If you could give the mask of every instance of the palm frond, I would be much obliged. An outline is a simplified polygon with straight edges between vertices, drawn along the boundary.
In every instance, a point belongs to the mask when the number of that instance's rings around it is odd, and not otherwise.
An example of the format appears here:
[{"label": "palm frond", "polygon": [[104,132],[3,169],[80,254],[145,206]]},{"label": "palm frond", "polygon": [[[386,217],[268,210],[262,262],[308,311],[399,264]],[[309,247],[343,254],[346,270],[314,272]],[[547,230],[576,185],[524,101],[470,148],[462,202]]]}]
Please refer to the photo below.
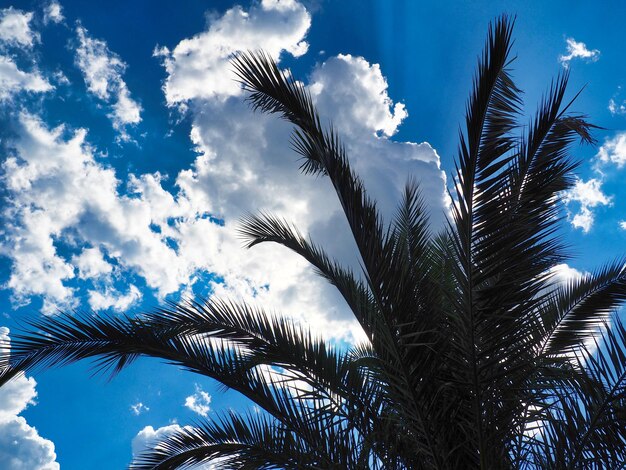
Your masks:
[{"label": "palm frond", "polygon": [[213,463],[224,469],[307,469],[320,468],[325,465],[329,468],[340,468],[331,462],[318,462],[315,458],[316,454],[310,452],[306,445],[300,441],[276,421],[263,415],[248,415],[244,417],[231,413],[218,419],[211,420],[194,427],[183,427],[159,442],[151,449],[145,451],[136,457],[129,469],[136,470],[152,470],[182,468],[204,463]]},{"label": "palm frond", "polygon": [[541,310],[542,320],[545,330],[540,352],[548,354],[567,354],[578,348],[587,340],[592,340],[608,319],[612,312],[626,301],[626,260],[618,260],[599,269],[594,273],[584,273],[580,279],[573,279],[555,290],[552,297]]},{"label": "palm frond", "polygon": [[624,399],[626,395],[626,329],[618,317],[613,315],[610,326],[608,322],[593,344],[585,344],[579,347],[575,354],[578,363],[576,379],[570,381],[569,386],[555,394],[555,399],[544,420],[540,442],[542,446],[534,452],[555,468],[619,468],[626,459],[626,416],[624,412]]},{"label": "palm frond", "polygon": [[351,271],[330,258],[322,248],[303,237],[297,228],[283,220],[269,214],[260,213],[243,218],[239,230],[249,248],[261,243],[274,242],[286,247],[304,258],[316,269],[317,273],[337,288],[370,339],[373,340],[374,333],[377,329],[374,324],[379,321],[380,313],[368,286]]},{"label": "palm frond", "polygon": [[[287,73],[280,70],[271,58],[261,53],[247,53],[236,56],[233,63],[245,89],[250,90],[250,100],[255,108],[272,113],[278,113],[298,127],[294,138],[296,150],[305,158],[304,171],[321,172],[328,176],[336,191],[352,232],[363,263],[365,277],[381,316],[381,321],[376,322],[377,329],[375,333],[380,354],[384,354],[390,367],[388,383],[397,384],[393,387],[403,407],[409,407],[405,413],[407,426],[416,426],[414,436],[429,436],[427,417],[417,409],[422,406],[417,392],[413,386],[419,380],[412,370],[407,369],[404,357],[405,348],[396,330],[399,314],[393,311],[393,303],[406,286],[404,270],[393,263],[393,243],[386,243],[381,219],[375,205],[367,195],[361,181],[351,168],[339,139],[332,129],[327,132],[322,129],[319,117],[306,90]],[[431,448],[431,458],[437,460],[436,452]]]},{"label": "palm frond", "polygon": [[474,445],[482,468],[502,459],[503,434],[507,431],[488,419],[496,412],[485,407],[499,402],[492,397],[504,389],[494,380],[503,368],[498,359],[507,357],[502,350],[494,346],[507,340],[513,333],[507,329],[494,330],[498,324],[493,319],[495,314],[501,318],[507,311],[498,310],[500,297],[493,299],[488,291],[494,275],[492,250],[501,231],[502,211],[499,203],[506,184],[503,175],[512,158],[509,153],[517,143],[510,133],[516,128],[521,94],[509,75],[512,22],[506,17],[501,17],[490,27],[483,57],[479,62],[473,90],[466,112],[466,134],[460,133],[459,164],[456,179],[456,202],[453,206],[454,227],[450,229],[459,265],[453,269],[460,291],[453,307],[457,313],[449,317],[455,324],[453,329],[455,354],[466,366],[457,370],[458,380],[467,392],[459,398],[467,406],[463,411],[466,420],[473,424],[466,427],[468,441]]}]

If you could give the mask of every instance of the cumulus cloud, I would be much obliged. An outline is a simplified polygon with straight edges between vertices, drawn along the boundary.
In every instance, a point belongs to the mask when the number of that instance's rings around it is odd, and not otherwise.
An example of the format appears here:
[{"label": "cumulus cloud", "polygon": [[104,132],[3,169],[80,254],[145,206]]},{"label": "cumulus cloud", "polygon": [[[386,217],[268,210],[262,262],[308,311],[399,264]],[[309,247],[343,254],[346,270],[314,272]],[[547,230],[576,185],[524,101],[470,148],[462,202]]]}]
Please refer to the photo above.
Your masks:
[{"label": "cumulus cloud", "polygon": [[[70,261],[59,255],[56,244],[67,232],[74,232],[75,242],[86,242],[91,247],[74,258],[81,278],[102,277],[113,270],[107,261],[102,258],[100,248],[106,249],[110,256],[121,261],[123,266],[138,269],[139,274],[144,276],[149,286],[162,291],[163,295],[175,291],[187,278],[190,268],[176,262],[176,253],[166,242],[168,218],[184,215],[184,208],[179,207],[172,195],[163,190],[156,175],[146,175],[132,182],[131,195],[123,196],[118,193],[119,182],[112,170],[97,162],[90,147],[86,142],[86,130],[71,131],[62,126],[50,130],[39,118],[23,112],[19,117],[19,137],[14,143],[13,152],[4,163],[3,183],[13,197],[3,213],[6,223],[2,253],[13,260],[13,269],[7,285],[12,291],[16,303],[24,303],[31,295],[42,295],[48,303],[45,308],[52,311],[56,305],[65,309],[71,306],[74,290],[64,285],[65,281],[75,278],[75,268]],[[102,297],[93,297],[94,305],[112,306],[104,292]],[[153,220],[165,226],[162,234],[155,233],[150,227]],[[137,298],[136,292],[132,291],[132,297]]]},{"label": "cumulus cloud", "polygon": [[[246,104],[238,97],[226,100],[200,98],[189,106],[193,119],[191,137],[199,154],[192,168],[179,173],[177,183],[191,203],[199,207],[210,207],[212,212],[229,223],[243,214],[261,209],[277,213],[294,221],[302,231],[308,232],[333,255],[352,266],[357,266],[354,247],[333,190],[325,179],[308,177],[298,174],[298,161],[288,145],[290,127],[274,117],[251,113]],[[315,69],[308,85],[324,119],[331,116],[344,140],[352,162],[364,179],[368,189],[379,202],[381,210],[388,216],[394,212],[401,188],[412,173],[420,182],[436,227],[442,227],[446,205],[444,198],[445,177],[439,166],[439,157],[429,144],[391,141],[387,136],[393,134],[405,114],[404,109],[393,104],[387,93],[386,84],[379,68],[360,58],[340,56]],[[307,265],[278,247],[268,246],[256,247],[243,258],[237,245],[224,238],[219,249],[222,256],[213,262],[226,283],[215,287],[215,292],[234,294],[307,320],[316,327],[337,333],[347,330],[340,325],[330,326],[329,319],[348,321],[352,318],[331,290],[317,279]],[[373,117],[365,120],[361,100]],[[287,261],[278,266],[272,260],[273,255]],[[269,284],[269,289],[250,288]]]},{"label": "cumulus cloud", "polygon": [[571,60],[579,58],[589,62],[594,62],[599,59],[600,51],[596,49],[590,50],[587,47],[584,42],[578,42],[570,37],[566,39],[567,49],[567,54],[559,55],[559,61],[563,66],[567,68]]},{"label": "cumulus cloud", "polygon": [[610,137],[606,137],[595,156],[594,170],[597,176],[585,182],[577,178],[575,186],[570,190],[563,193],[563,200],[566,205],[574,204],[579,208],[573,212],[568,206],[568,217],[573,226],[582,229],[586,234],[592,227],[595,219],[594,209],[603,206],[611,206],[613,197],[603,193],[602,186],[607,177],[606,170],[608,166],[614,165],[620,170],[626,163],[626,132],[621,131]]},{"label": "cumulus cloud", "polygon": [[600,147],[596,156],[601,163],[610,163],[615,164],[618,168],[622,168],[626,162],[626,131],[616,133],[613,137],[605,139],[604,143]]},{"label": "cumulus cloud", "polygon": [[[25,419],[18,415],[30,405],[34,405],[37,394],[35,389],[36,383],[32,377],[27,377],[23,375],[16,376],[12,381],[0,388],[0,461],[3,469],[12,470],[22,470],[26,469],[41,470],[57,470],[61,467],[56,461],[56,456],[52,442],[40,436],[35,428],[29,425]],[[7,348],[10,340],[8,327],[0,327],[0,349]]]},{"label": "cumulus cloud", "polygon": [[208,413],[210,410],[211,396],[200,387],[196,385],[194,394],[186,397],[185,401],[184,406],[203,417],[207,417]]},{"label": "cumulus cloud", "polygon": [[208,30],[182,41],[171,51],[165,47],[155,49],[155,55],[162,58],[168,75],[164,85],[164,91],[167,102],[170,106],[196,98],[224,98],[241,95],[241,90],[233,75],[229,62],[231,56],[235,51],[262,49],[271,55],[274,59],[278,59],[283,50],[298,58],[307,51],[308,45],[304,40],[311,23],[311,17],[302,4],[294,0],[263,0],[259,4],[253,4],[247,11],[238,5],[230,9],[222,16],[212,21]]},{"label": "cumulus cloud", "polygon": [[103,290],[93,290],[88,292],[88,302],[91,309],[98,311],[111,309],[118,312],[126,311],[141,300],[142,295],[138,288],[134,285],[130,283],[128,291],[126,294],[121,294],[118,290],[108,287]]},{"label": "cumulus cloud", "polygon": [[49,91],[53,89],[52,85],[37,71],[27,72],[20,70],[14,61],[9,56],[0,56],[0,101],[4,101],[10,98],[17,93],[24,91],[34,93],[41,93]]},{"label": "cumulus cloud", "polygon": [[132,99],[127,85],[122,77],[127,65],[118,56],[110,50],[105,42],[91,37],[86,29],[79,25],[77,29],[79,45],[76,51],[76,64],[81,71],[89,92],[101,100],[109,104],[112,109],[108,116],[111,120],[114,128],[120,132],[120,139],[125,140],[131,139],[126,130],[128,125],[135,125],[141,122],[141,105]]},{"label": "cumulus cloud", "polygon": [[79,270],[79,277],[83,279],[96,278],[111,273],[113,268],[112,265],[105,261],[104,256],[100,248],[96,247],[84,248],[79,255],[73,256],[72,261],[73,265]]},{"label": "cumulus cloud", "polygon": [[570,281],[575,280],[579,280],[586,274],[576,269],[569,266],[568,264],[562,263],[551,268],[550,273],[557,284],[564,284]]},{"label": "cumulus cloud", "polygon": [[[341,129],[344,134],[354,138],[361,138],[363,133],[371,133],[380,132],[387,136],[392,136],[404,118],[408,115],[402,102],[393,104],[387,93],[388,84],[382,74],[378,64],[369,64],[364,58],[341,54],[335,57],[331,57],[314,70],[310,87],[311,92],[320,109],[324,111],[333,112],[332,116],[333,124]],[[332,88],[332,92],[327,91]]]},{"label": "cumulus cloud", "polygon": [[33,18],[33,12],[26,12],[10,7],[0,10],[0,41],[12,46],[24,47],[29,48],[35,43],[39,41],[39,34],[30,28],[30,24]]},{"label": "cumulus cloud", "polygon": [[602,182],[600,179],[592,178],[585,182],[578,178],[573,188],[564,193],[563,198],[565,204],[576,203],[579,205],[579,210],[573,214],[570,213],[570,221],[575,228],[581,228],[586,234],[591,228],[594,221],[594,214],[592,209],[601,206],[608,206],[612,204],[612,198],[602,192]]},{"label": "cumulus cloud", "polygon": [[[265,1],[246,12],[235,7],[212,21],[205,32],[180,42],[166,58],[166,96],[170,105],[184,99],[191,122],[190,138],[199,155],[190,167],[182,169],[165,190],[163,174],[119,175],[96,157],[84,129],[50,128],[33,114],[21,113],[17,137],[3,166],[3,180],[11,200],[3,215],[7,222],[1,252],[13,262],[8,284],[18,305],[37,295],[44,298],[44,311],[69,307],[84,282],[94,283],[87,295],[91,308],[124,310],[138,300],[137,291],[115,289],[113,281],[127,275],[138,276],[160,297],[189,288],[205,272],[213,275],[210,288],[218,295],[234,296],[306,321],[320,331],[337,336],[358,336],[360,329],[334,289],[317,276],[306,262],[277,245],[259,246],[250,251],[243,250],[237,231],[237,220],[246,213],[267,210],[290,219],[342,261],[359,270],[355,248],[332,187],[326,179],[300,175],[298,158],[289,147],[290,126],[275,117],[252,113],[240,94],[218,83],[206,87],[181,85],[194,82],[208,63],[197,42],[203,40],[229,43],[229,52],[218,59],[226,83],[233,80],[226,58],[243,37],[263,39],[277,57],[282,49],[300,55],[310,19],[304,7],[294,1]],[[332,117],[355,167],[386,217],[394,212],[401,190],[410,174],[420,181],[435,228],[442,227],[446,209],[445,180],[437,153],[429,144],[390,140],[407,114],[402,104],[392,101],[381,68],[359,57],[340,55],[314,67],[307,84],[324,120]],[[96,96],[114,97],[110,83],[94,71],[88,84]],[[279,17],[281,27],[270,31],[267,25]],[[72,256],[61,254],[59,244],[69,245]],[[191,51],[189,57],[178,60],[185,48]]]},{"label": "cumulus cloud", "polygon": [[[7,190],[17,196],[12,205],[5,207],[3,216],[8,223],[4,233],[7,238],[2,245],[2,254],[15,260],[7,286],[12,290],[14,300],[20,304],[27,303],[31,294],[45,295],[48,299],[68,306],[73,291],[62,284],[64,279],[74,278],[74,268],[68,262],[57,256],[54,242],[64,228],[78,216],[72,194],[66,191],[70,188],[90,192],[107,184],[103,178],[108,176],[109,184],[114,184],[114,175],[105,171],[95,175],[91,154],[83,152],[85,132],[80,130],[68,141],[62,141],[61,134],[64,129],[60,127],[50,132],[34,115],[22,114],[19,119],[22,138],[15,143],[14,153],[5,160],[3,182]],[[85,171],[82,181],[72,180],[73,175]],[[95,186],[91,188],[78,187],[90,181]],[[55,202],[60,204],[58,212],[54,206]]]},{"label": "cumulus cloud", "polygon": [[394,103],[387,93],[387,83],[378,64],[370,64],[363,58],[340,54],[317,66],[312,73],[309,86],[313,98],[321,114],[331,120],[346,144],[352,162],[365,181],[367,187],[377,200],[383,213],[388,216],[393,213],[400,195],[399,189],[403,187],[409,174],[417,179],[431,211],[431,220],[435,228],[442,226],[447,202],[444,191],[446,176],[440,169],[440,157],[428,143],[403,142],[390,140],[408,114],[402,103]]},{"label": "cumulus cloud", "polygon": [[[29,406],[35,404],[36,392],[36,382],[34,378],[21,374],[8,383],[0,389],[0,424],[11,420]],[[5,327],[0,327],[0,350],[7,349],[10,341],[9,334],[9,329]]]},{"label": "cumulus cloud", "polygon": [[44,23],[47,24],[51,22],[54,23],[58,23],[63,22],[64,18],[61,5],[56,1],[52,1],[44,6]]},{"label": "cumulus cloud", "polygon": [[133,456],[137,456],[142,452],[155,446],[157,442],[166,438],[170,435],[182,429],[180,425],[176,424],[172,424],[155,429],[151,426],[146,426],[133,438],[132,445],[132,450]]},{"label": "cumulus cloud", "polygon": [[[52,90],[53,86],[40,73],[34,65],[31,71],[26,71],[19,68],[15,60],[15,54],[6,53],[0,56],[0,104],[5,104],[19,92],[42,93]],[[19,54],[29,54],[31,46],[39,40],[39,35],[30,28],[33,12],[24,12],[11,7],[0,10],[0,49],[4,50],[7,45],[20,48]]]}]

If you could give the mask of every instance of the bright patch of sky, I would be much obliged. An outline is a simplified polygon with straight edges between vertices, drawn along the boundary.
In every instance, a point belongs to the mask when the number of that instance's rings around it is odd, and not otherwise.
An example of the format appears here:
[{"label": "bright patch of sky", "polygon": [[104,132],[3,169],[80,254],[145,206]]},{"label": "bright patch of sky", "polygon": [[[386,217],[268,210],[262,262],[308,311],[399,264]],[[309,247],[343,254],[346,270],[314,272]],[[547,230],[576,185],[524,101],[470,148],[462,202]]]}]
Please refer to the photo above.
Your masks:
[{"label": "bright patch of sky", "polygon": [[[285,217],[348,265],[359,266],[345,223],[328,181],[299,174],[299,163],[289,145],[290,127],[276,118],[252,112],[228,62],[233,52],[262,48],[306,85],[325,120],[331,120],[343,139],[351,160],[388,218],[409,175],[419,180],[435,229],[442,226],[449,206],[445,193],[456,147],[456,132],[489,20],[504,11],[517,12],[515,78],[526,93],[528,115],[553,76],[566,66],[571,72],[571,95],[589,83],[574,106],[606,130],[597,130],[598,146],[576,147],[574,155],[582,161],[576,186],[563,196],[564,236],[583,253],[606,253],[605,259],[618,255],[626,234],[623,175],[626,158],[626,122],[621,88],[626,78],[618,15],[587,6],[561,9],[558,3],[541,8],[485,2],[407,2],[322,2],[274,0],[211,3],[211,10],[200,4],[142,0],[130,7],[122,2],[0,1],[0,190],[2,194],[0,241],[1,324],[13,329],[22,317],[55,314],[58,310],[89,309],[100,315],[132,314],[181,297],[217,295],[239,298],[296,317],[332,339],[349,342],[359,338],[360,330],[339,298],[303,261],[273,245],[244,250],[237,234],[239,217],[262,209]],[[0,397],[0,462],[15,461],[14,468],[122,468],[144,445],[193,421],[226,409],[246,409],[245,400],[197,377],[148,361],[140,361],[110,384],[88,379],[88,364],[18,379]],[[559,267],[558,276],[573,275],[598,264],[595,254]],[[87,425],[92,430],[88,440],[79,430]]]}]

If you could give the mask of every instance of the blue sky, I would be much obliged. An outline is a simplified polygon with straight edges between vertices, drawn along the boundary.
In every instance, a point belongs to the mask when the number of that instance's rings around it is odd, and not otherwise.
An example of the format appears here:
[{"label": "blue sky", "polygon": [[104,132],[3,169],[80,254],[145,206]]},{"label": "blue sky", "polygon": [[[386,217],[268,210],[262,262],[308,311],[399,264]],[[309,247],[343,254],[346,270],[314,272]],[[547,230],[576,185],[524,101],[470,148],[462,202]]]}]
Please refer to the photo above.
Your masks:
[{"label": "blue sky", "polygon": [[[626,67],[623,28],[626,5],[607,1],[602,8],[582,2],[454,2],[275,0],[247,2],[156,1],[0,1],[0,324],[2,337],[10,336],[20,319],[75,309],[113,315],[139,312],[185,296],[236,296],[304,320],[334,341],[358,341],[359,331],[337,296],[300,261],[274,246],[245,251],[236,235],[237,219],[249,211],[268,210],[293,220],[340,259],[354,264],[352,246],[326,181],[298,174],[298,160],[289,147],[289,126],[274,118],[252,113],[228,66],[228,56],[237,50],[263,47],[308,86],[323,116],[337,125],[355,166],[387,215],[392,211],[400,188],[410,173],[420,180],[435,226],[441,226],[448,206],[443,190],[449,183],[465,102],[489,21],[501,13],[516,14],[514,77],[525,94],[527,116],[558,72],[571,71],[570,96],[585,87],[574,107],[599,127],[596,146],[575,147],[575,157],[581,160],[578,185],[562,197],[563,231],[577,258],[559,268],[560,277],[574,276],[625,253],[626,207],[622,200],[626,158]],[[0,462],[13,468],[123,469],[136,449],[170,429],[226,409],[246,409],[244,400],[214,383],[151,360],[141,360],[110,381],[100,375],[92,379],[89,363],[22,377],[0,391]]]}]

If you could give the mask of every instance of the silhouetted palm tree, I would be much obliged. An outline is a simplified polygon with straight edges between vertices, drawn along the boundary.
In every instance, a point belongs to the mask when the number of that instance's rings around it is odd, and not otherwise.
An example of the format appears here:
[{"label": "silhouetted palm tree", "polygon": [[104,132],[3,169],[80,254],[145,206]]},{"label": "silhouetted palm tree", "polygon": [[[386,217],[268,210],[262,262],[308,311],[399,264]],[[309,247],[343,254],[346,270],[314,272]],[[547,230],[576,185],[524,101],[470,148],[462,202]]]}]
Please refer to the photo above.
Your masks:
[{"label": "silhouetted palm tree", "polygon": [[302,171],[327,177],[335,189],[357,245],[363,269],[357,274],[330,259],[324,250],[281,219],[265,214],[245,218],[241,230],[249,245],[275,241],[302,256],[341,293],[370,341],[344,349],[324,341],[291,319],[271,315],[242,303],[217,299],[179,304],[137,317],[59,316],[31,321],[28,331],[13,335],[9,353],[1,358],[4,381],[19,372],[95,357],[100,368],[117,372],[141,355],[153,356],[214,379],[248,397],[262,412],[243,414],[231,413],[175,433],[135,460],[133,469],[172,468],[219,459],[219,468],[358,469],[618,468],[626,459],[626,330],[614,312],[626,298],[626,271],[621,260],[566,283],[555,283],[553,267],[568,258],[559,235],[559,193],[572,187],[576,165],[567,152],[574,141],[592,142],[590,125],[563,102],[568,75],[565,71],[552,84],[528,126],[519,126],[521,94],[509,75],[512,21],[502,16],[490,29],[467,108],[465,131],[461,131],[450,224],[437,236],[431,235],[417,185],[409,180],[393,222],[387,227],[351,166],[336,132],[323,126],[306,89],[263,53],[240,54],[232,61],[255,109],[278,114],[295,125],[294,147],[303,158]]}]

